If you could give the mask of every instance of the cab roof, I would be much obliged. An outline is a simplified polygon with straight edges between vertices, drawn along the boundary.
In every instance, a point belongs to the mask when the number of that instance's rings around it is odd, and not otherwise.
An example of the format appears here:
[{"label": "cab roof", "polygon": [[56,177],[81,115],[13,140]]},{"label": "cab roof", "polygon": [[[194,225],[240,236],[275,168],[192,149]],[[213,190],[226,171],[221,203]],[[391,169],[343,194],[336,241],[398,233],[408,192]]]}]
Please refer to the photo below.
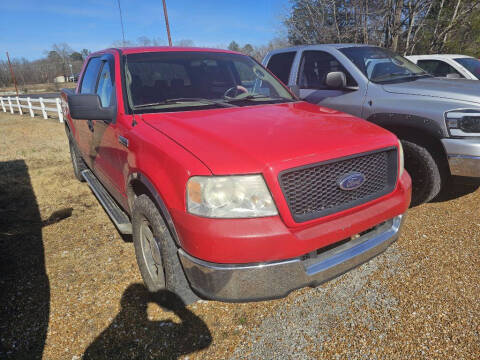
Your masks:
[{"label": "cab roof", "polygon": [[91,55],[98,54],[108,52],[113,50],[118,51],[125,55],[132,54],[152,52],[207,52],[220,53],[241,54],[241,53],[224,49],[214,48],[188,47],[179,47],[171,46],[173,47],[165,46],[140,46],[136,47],[118,47],[110,48],[98,51]]}]

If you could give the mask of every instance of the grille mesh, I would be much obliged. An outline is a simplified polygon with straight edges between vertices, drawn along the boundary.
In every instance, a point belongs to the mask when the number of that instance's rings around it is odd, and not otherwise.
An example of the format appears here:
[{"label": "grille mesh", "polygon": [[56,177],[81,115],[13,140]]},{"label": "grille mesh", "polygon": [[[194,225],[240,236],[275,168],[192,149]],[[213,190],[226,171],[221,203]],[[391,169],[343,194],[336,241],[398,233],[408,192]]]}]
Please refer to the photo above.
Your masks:
[{"label": "grille mesh", "polygon": [[[326,215],[370,201],[393,190],[396,181],[397,163],[396,150],[392,149],[337,161],[310,166],[306,168],[288,170],[280,174],[279,180],[292,215],[296,222],[300,222]],[[365,183],[357,189],[349,191],[342,190],[338,185],[339,178],[351,172],[361,172],[365,177]]]}]

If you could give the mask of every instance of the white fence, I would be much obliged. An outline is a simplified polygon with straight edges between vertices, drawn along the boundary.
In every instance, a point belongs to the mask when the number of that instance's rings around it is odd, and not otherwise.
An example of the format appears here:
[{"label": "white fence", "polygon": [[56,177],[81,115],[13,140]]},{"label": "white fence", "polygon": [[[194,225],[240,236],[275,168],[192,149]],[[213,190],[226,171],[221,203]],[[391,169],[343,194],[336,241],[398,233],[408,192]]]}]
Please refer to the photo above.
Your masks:
[{"label": "white fence", "polygon": [[[61,102],[60,98],[45,98],[16,97],[12,97],[8,96],[6,97],[0,97],[0,104],[3,111],[4,112],[10,111],[11,114],[14,114],[17,110],[20,115],[22,115],[28,111],[31,117],[35,116],[34,110],[41,111],[43,118],[46,119],[48,118],[47,112],[54,112],[58,117],[60,122],[64,122],[63,116]],[[26,109],[25,111],[22,109]]]}]

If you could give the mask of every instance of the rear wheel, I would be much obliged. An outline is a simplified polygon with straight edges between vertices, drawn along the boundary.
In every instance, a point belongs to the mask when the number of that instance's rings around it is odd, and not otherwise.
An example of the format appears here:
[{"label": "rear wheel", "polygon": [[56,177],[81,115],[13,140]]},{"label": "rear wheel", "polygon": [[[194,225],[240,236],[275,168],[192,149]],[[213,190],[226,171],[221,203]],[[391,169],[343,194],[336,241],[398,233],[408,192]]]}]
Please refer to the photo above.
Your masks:
[{"label": "rear wheel", "polygon": [[412,179],[412,198],[411,205],[415,206],[432,200],[439,194],[448,177],[444,167],[441,163],[441,159],[433,153],[426,147],[410,141],[402,140],[402,145],[404,150],[405,162],[405,167]]},{"label": "rear wheel", "polygon": [[87,167],[80,154],[74,143],[74,142],[70,134],[68,136],[70,152],[73,169],[75,177],[80,181],[83,182],[85,181],[81,173],[82,171],[87,169]]},{"label": "rear wheel", "polygon": [[132,233],[136,257],[137,261],[143,280],[149,291],[154,292],[164,289],[167,289],[175,293],[187,304],[194,302],[199,299],[193,292],[190,287],[184,273],[177,254],[177,248],[173,239],[159,211],[153,202],[147,195],[143,194],[134,199],[132,215]]}]

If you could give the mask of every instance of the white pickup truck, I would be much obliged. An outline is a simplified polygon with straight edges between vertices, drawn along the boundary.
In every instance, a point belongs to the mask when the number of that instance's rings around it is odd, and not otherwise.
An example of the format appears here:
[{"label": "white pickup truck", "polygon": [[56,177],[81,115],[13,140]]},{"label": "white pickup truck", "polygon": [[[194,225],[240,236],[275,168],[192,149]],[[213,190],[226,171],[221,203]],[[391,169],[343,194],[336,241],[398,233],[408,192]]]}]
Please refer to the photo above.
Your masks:
[{"label": "white pickup truck", "polygon": [[452,54],[432,54],[430,55],[422,55],[406,56],[406,58],[413,62],[424,70],[436,77],[454,78],[459,79],[480,80],[480,60],[471,56]]}]

